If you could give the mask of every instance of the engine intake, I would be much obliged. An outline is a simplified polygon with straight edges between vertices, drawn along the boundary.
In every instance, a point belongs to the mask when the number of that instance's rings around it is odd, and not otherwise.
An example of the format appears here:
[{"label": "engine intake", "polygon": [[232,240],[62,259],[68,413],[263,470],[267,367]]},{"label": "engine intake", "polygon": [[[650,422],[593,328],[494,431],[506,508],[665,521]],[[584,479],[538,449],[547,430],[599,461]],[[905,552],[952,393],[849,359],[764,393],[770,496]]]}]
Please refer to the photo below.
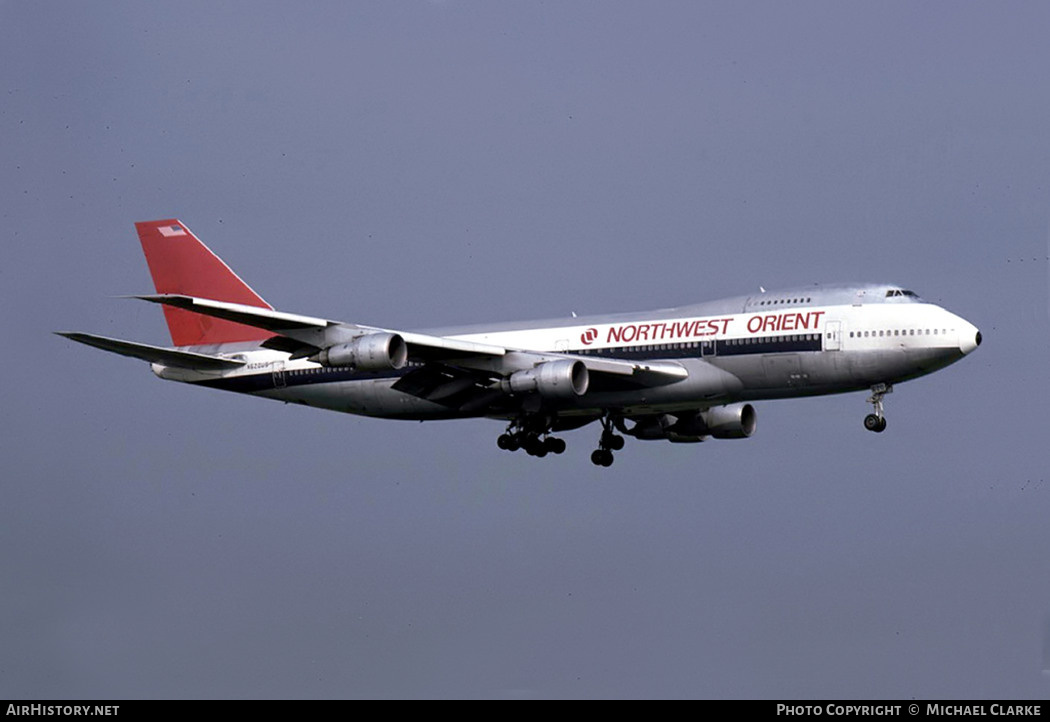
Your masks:
[{"label": "engine intake", "polygon": [[589,385],[589,373],[583,361],[566,359],[543,363],[533,368],[516,372],[501,381],[501,389],[506,393],[523,393],[536,392],[545,398],[566,399],[585,394]]},{"label": "engine intake", "polygon": [[400,335],[392,333],[373,333],[358,337],[347,343],[336,345],[322,350],[310,359],[325,366],[338,367],[352,367],[362,370],[375,371],[399,369],[405,366],[408,354],[407,345]]}]

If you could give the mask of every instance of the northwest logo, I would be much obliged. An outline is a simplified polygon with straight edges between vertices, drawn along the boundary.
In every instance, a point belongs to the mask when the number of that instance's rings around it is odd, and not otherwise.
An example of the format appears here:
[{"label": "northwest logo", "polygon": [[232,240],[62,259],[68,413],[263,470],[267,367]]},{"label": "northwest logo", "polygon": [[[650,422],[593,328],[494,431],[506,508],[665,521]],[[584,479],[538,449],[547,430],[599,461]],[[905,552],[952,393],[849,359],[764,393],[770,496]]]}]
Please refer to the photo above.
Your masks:
[{"label": "northwest logo", "polygon": [[597,329],[593,328],[589,328],[584,332],[582,333],[580,339],[583,344],[588,345],[592,344],[597,337],[598,333]]}]

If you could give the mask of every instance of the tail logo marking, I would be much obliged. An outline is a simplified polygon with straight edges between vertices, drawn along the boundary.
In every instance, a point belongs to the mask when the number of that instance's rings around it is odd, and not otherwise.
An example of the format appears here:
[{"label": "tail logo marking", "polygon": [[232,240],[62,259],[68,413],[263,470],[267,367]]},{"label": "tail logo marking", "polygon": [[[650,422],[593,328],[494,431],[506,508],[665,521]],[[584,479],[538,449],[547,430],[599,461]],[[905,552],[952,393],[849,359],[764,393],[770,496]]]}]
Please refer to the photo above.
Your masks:
[{"label": "tail logo marking", "polygon": [[185,230],[180,225],[173,225],[171,226],[161,226],[157,228],[164,237],[168,237],[183,236],[187,235]]}]

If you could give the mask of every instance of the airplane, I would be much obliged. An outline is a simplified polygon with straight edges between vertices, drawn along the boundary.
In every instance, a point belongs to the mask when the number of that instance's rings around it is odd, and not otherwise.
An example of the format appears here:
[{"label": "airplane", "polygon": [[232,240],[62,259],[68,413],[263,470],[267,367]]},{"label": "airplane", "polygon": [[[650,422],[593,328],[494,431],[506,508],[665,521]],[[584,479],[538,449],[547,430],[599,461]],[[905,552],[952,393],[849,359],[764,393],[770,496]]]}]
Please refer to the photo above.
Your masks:
[{"label": "airplane", "polygon": [[159,378],[354,414],[389,419],[429,420],[486,417],[508,424],[496,443],[502,449],[542,457],[565,452],[566,442],[555,434],[599,422],[602,431],[590,461],[607,468],[626,437],[683,443],[751,437],[757,428],[753,401],[842,393],[870,389],[873,411],[864,418],[863,427],[877,433],[886,429],[883,399],[899,383],[940,370],[974,351],[983,339],[974,324],[894,284],[822,285],[759,293],[656,311],[420,331],[404,331],[276,311],[176,218],[135,223],[157,293],[130,297],[162,305],[173,347],[162,347],[79,332],[55,332],[71,340],[148,362]]}]

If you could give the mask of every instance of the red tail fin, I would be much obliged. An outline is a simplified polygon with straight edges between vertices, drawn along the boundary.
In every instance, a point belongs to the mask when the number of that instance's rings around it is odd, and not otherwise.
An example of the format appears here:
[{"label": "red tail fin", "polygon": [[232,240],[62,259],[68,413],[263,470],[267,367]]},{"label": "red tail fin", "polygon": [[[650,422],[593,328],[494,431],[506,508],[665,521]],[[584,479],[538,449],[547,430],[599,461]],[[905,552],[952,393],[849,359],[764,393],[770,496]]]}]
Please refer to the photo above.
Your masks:
[{"label": "red tail fin", "polygon": [[[135,223],[157,293],[180,294],[273,309],[177,219],[167,219]],[[274,335],[268,331],[183,310],[165,306],[164,312],[174,346],[190,346],[264,340]]]}]

